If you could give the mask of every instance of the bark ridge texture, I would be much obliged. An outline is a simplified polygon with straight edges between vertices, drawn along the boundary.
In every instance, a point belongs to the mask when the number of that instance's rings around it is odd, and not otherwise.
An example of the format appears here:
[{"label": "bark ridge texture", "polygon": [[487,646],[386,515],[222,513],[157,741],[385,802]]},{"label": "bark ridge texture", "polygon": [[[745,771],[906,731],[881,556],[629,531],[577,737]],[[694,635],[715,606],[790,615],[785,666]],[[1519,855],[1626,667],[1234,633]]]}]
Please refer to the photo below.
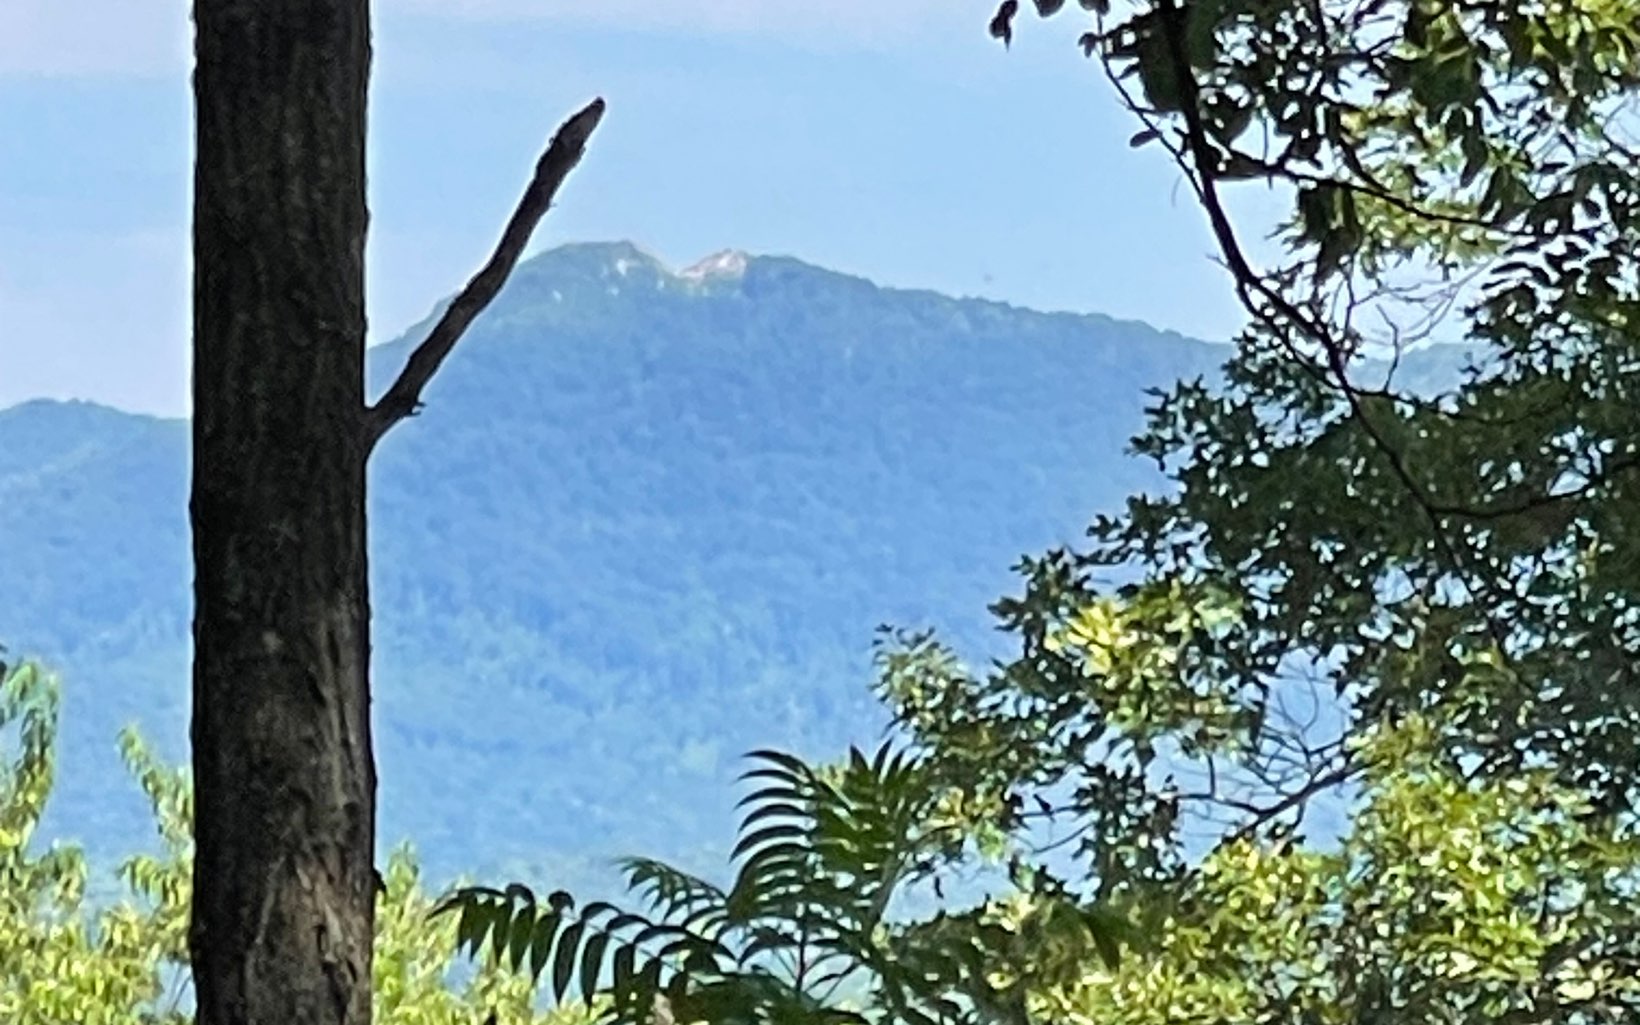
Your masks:
[{"label": "bark ridge texture", "polygon": [[365,122],[370,53],[368,0],[196,0],[193,457],[191,508],[195,563],[193,766],[196,782],[196,881],[190,942],[201,1025],[363,1025],[370,1017],[375,785],[368,707],[368,602],[365,536],[365,454],[361,439],[364,340]]}]

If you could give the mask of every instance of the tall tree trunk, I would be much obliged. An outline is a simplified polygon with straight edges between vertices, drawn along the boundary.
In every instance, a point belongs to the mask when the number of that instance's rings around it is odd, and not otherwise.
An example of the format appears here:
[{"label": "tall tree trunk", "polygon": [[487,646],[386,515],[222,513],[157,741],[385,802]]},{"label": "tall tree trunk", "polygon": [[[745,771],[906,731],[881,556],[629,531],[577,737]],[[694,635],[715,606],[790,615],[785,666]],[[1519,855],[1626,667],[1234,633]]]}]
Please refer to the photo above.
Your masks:
[{"label": "tall tree trunk", "polygon": [[196,847],[190,944],[200,1025],[366,1025],[371,1018],[376,786],[369,713],[369,606],[366,543],[366,460],[377,439],[420,406],[420,393],[472,321],[496,295],[602,116],[604,103],[595,99],[556,132],[491,258],[453,302],[380,401],[367,409],[364,392],[365,140],[370,49],[368,0],[196,0],[192,522],[195,566],[193,754]]},{"label": "tall tree trunk", "polygon": [[369,722],[364,399],[363,395],[366,99],[370,57],[368,0],[196,0],[193,459],[191,512],[195,563],[193,766],[197,788],[195,885],[190,940],[201,1025],[361,1025],[370,1021],[376,783]]}]

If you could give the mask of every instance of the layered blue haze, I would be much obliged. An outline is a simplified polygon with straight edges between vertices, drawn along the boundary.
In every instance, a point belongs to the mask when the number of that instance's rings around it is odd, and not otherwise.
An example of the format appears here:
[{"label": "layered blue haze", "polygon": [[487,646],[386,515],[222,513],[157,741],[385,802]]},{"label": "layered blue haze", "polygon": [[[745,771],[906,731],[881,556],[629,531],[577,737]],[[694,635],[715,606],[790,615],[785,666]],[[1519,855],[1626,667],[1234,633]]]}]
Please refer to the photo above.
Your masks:
[{"label": "layered blue haze", "polygon": [[[820,756],[877,740],[884,720],[871,695],[870,645],[876,625],[937,626],[974,656],[1004,653],[985,606],[1017,586],[1010,569],[1019,556],[1078,539],[1092,515],[1159,481],[1149,465],[1122,454],[1153,388],[1213,371],[1229,350],[1135,324],[885,288],[786,258],[725,256],[680,273],[624,243],[563,246],[525,263],[428,391],[425,412],[389,436],[373,467],[371,495],[377,745],[381,767],[383,844],[413,838],[437,880],[460,870],[586,881],[609,856],[635,851],[710,865],[727,845],[739,752],[768,745]],[[0,643],[60,669],[66,689],[62,774],[48,833],[82,839],[102,862],[143,843],[150,827],[139,794],[121,772],[113,741],[119,726],[135,720],[169,758],[186,757],[190,575],[186,511],[188,426],[86,404],[32,402],[0,412]],[[371,378],[383,387],[418,334],[371,351]]]}]

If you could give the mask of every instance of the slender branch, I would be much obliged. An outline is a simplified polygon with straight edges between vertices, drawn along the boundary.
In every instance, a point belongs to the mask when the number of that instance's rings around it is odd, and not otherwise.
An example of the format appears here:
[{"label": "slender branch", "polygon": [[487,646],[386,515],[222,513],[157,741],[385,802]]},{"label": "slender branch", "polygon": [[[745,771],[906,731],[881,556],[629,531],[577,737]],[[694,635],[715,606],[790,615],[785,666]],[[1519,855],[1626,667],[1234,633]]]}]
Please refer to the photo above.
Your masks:
[{"label": "slender branch", "polygon": [[1253,817],[1230,835],[1229,843],[1249,838],[1255,834],[1259,828],[1286,812],[1299,809],[1301,813],[1305,804],[1321,793],[1349,782],[1363,771],[1362,767],[1347,759],[1330,771],[1314,776],[1299,789],[1268,805],[1249,808]]},{"label": "slender branch", "polygon": [[541,219],[545,216],[560,186],[582,158],[587,142],[606,111],[603,99],[597,98],[562,124],[552,138],[491,257],[448,306],[427,337],[414,350],[400,374],[383,396],[364,412],[364,438],[366,452],[395,424],[419,411],[422,392],[471,324],[499,293]]},{"label": "slender branch", "polygon": [[1092,831],[1095,824],[1090,821],[1076,827],[1064,836],[1038,845],[1030,846],[1031,853],[1040,856],[1064,847],[1082,838]]},{"label": "slender branch", "polygon": [[1527,496],[1508,504],[1480,506],[1431,504],[1431,509],[1441,515],[1475,521],[1497,520],[1520,515],[1551,506],[1573,503],[1640,466],[1640,457],[1613,461],[1608,469],[1590,475],[1582,485],[1570,491]]},{"label": "slender branch", "polygon": [[1230,147],[1225,154],[1227,162],[1242,164],[1270,179],[1282,178],[1315,186],[1329,186],[1344,189],[1380,202],[1423,220],[1474,228],[1523,239],[1553,239],[1553,232],[1546,228],[1515,227],[1482,216],[1433,209],[1399,195],[1380,184],[1368,172],[1353,149],[1347,146],[1338,146],[1339,152],[1346,165],[1361,181],[1303,171],[1282,162],[1270,162]]}]

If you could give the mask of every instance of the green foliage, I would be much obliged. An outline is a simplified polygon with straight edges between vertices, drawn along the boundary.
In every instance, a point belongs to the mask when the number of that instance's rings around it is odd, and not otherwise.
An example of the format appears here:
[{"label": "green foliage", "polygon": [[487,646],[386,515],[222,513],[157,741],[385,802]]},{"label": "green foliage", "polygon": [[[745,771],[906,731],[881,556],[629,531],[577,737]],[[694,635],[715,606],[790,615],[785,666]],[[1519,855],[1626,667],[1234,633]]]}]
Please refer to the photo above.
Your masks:
[{"label": "green foliage", "polygon": [[1328,1025],[1364,1022],[1598,1022],[1630,1020],[1640,1005],[1640,933],[1636,932],[1635,900],[1640,894],[1640,840],[1589,814],[1586,800],[1541,772],[1506,781],[1471,782],[1430,757],[1426,725],[1413,721],[1377,736],[1360,752],[1368,774],[1365,797],[1349,834],[1335,851],[1238,839],[1217,846],[1179,886],[1148,961],[1085,977],[1076,985],[1038,995],[1035,1008],[1050,1020],[1083,1020],[1122,1025],[1181,1025],[1296,1021]]},{"label": "green foliage", "polygon": [[[128,892],[109,907],[92,907],[86,896],[87,867],[77,848],[54,844],[37,854],[32,841],[52,786],[59,694],[57,680],[27,662],[5,673],[0,683],[0,1020],[19,1025],[182,1025],[190,1020],[186,940],[192,869],[192,788],[187,772],[160,764],[133,729],[122,732],[118,744],[127,766],[150,803],[160,841],[159,852],[129,857],[118,870]],[[491,966],[455,979],[457,939],[453,921],[429,921],[434,902],[424,890],[415,854],[406,844],[388,857],[378,911],[374,968],[375,1016],[382,1025],[574,1025],[590,1020],[578,1008],[545,1013],[536,1008],[528,982]]]},{"label": "green foliage", "polygon": [[[1225,590],[1243,615],[1233,638],[1191,645],[1243,693],[1265,687],[1280,665],[1313,658],[1365,721],[1429,711],[1447,751],[1489,774],[1510,774],[1540,763],[1613,810],[1632,807],[1640,766],[1639,533],[1632,518],[1640,447],[1640,290],[1640,168],[1633,104],[1640,92],[1640,7],[1631,0],[1549,3],[1346,0],[1316,4],[1266,0],[1154,0],[1099,18],[1088,42],[1120,89],[1126,74],[1177,76],[1178,102],[1166,105],[1123,94],[1193,181],[1252,321],[1220,390],[1187,383],[1160,397],[1137,445],[1180,485],[1171,497],[1131,500],[1126,517],[1101,521],[1084,566],[1140,562],[1153,578]],[[1293,200],[1285,263],[1264,270],[1247,259],[1230,218],[1229,187],[1243,177],[1288,186]],[[1362,353],[1394,353],[1429,337],[1467,338],[1479,356],[1461,382],[1432,398],[1365,371]]]},{"label": "green foliage", "polygon": [[462,946],[537,980],[548,974],[555,998],[607,996],[606,1020],[648,1023],[660,1001],[674,1022],[742,1023],[1026,1021],[1025,996],[1048,972],[1102,957],[1114,963],[1121,922],[1045,886],[1021,886],[1009,897],[922,919],[891,915],[892,904],[921,882],[934,885],[971,851],[972,834],[960,816],[951,815],[951,788],[933,772],[933,765],[883,746],[871,759],[855,749],[844,763],[816,768],[782,752],[758,751],[744,779],[757,787],[744,800],[735,881],[727,890],[654,860],[626,861],[628,884],[646,900],[646,913],[631,913],[599,901],[578,910],[569,894],[555,891],[543,905],[527,887],[461,889],[440,906],[456,914]]},{"label": "green foliage", "polygon": [[[1061,870],[1100,902],[1129,907],[1149,944],[1114,968],[1036,979],[1026,1004],[1038,1019],[1156,1025],[1520,1022],[1578,1025],[1633,1020],[1640,1000],[1640,824],[1631,810],[1546,759],[1504,774],[1449,746],[1454,730],[1435,701],[1424,711],[1385,715],[1333,702],[1325,684],[1290,669],[1263,689],[1240,689],[1221,659],[1246,639],[1247,615],[1223,589],[1158,578],[1100,594],[1063,553],[1029,563],[1027,596],[999,603],[998,612],[1022,639],[1022,656],[976,676],[929,635],[889,635],[881,647],[882,691],[934,770],[963,784],[959,805],[997,834],[1014,835],[1034,824],[1037,849],[1061,848]],[[1318,822],[1317,805],[1341,795],[1351,802],[1347,821]],[[1478,663],[1467,686],[1480,689],[1492,680]]]},{"label": "green foliage", "polygon": [[[79,849],[55,844],[36,854],[32,841],[52,787],[58,706],[57,682],[34,665],[26,663],[9,671],[0,683],[0,738],[16,737],[16,754],[0,750],[0,839],[0,1019],[25,1025],[112,1025],[128,1023],[180,1025],[184,1018],[163,983],[163,969],[175,963],[186,914],[186,890],[177,891],[175,867],[135,858],[122,869],[138,901],[91,914],[84,907],[87,869]],[[139,743],[126,737],[121,746],[159,812],[174,795],[161,775],[153,774]],[[175,837],[174,819],[161,825],[168,841]]]},{"label": "green foliage", "polygon": [[[1094,522],[1091,546],[1024,562],[1025,592],[994,607],[1021,643],[1017,657],[974,675],[929,634],[890,635],[882,648],[882,693],[931,759],[969,773],[970,803],[1006,833],[1032,817],[1078,844],[1066,855],[1095,893],[1140,904],[1154,957],[1033,994],[1044,1017],[1140,1023],[1528,1022],[1573,1025],[1635,1020],[1640,1003],[1640,535],[1633,529],[1639,444],[1640,171],[1632,110],[1640,75],[1640,9],[1627,0],[1545,5],[1430,1],[1143,0],[1095,12],[1083,44],[1145,127],[1134,143],[1165,145],[1192,183],[1252,320],[1219,386],[1188,381],[1158,395],[1134,451],[1155,461],[1177,487]],[[1243,178],[1284,186],[1293,203],[1283,264],[1255,267],[1236,234],[1229,192]],[[1363,362],[1438,337],[1463,337],[1479,350],[1474,367],[1433,394]],[[1351,813],[1330,823],[1316,813],[1342,798]]]},{"label": "green foliage", "polygon": [[423,889],[420,868],[411,847],[403,844],[390,854],[384,874],[385,891],[379,900],[373,976],[375,1020],[383,1025],[532,1025],[585,1025],[590,1017],[578,1009],[541,1012],[526,981],[487,965],[457,985],[451,973],[459,949],[453,922],[432,920],[434,898]]},{"label": "green foliage", "polygon": [[[1087,571],[1137,562],[1148,578],[1121,600],[1172,588],[1215,590],[1237,614],[1222,632],[1198,631],[1181,642],[1178,676],[1238,706],[1246,726],[1238,742],[1257,750],[1280,676],[1308,662],[1349,707],[1343,733],[1362,734],[1413,713],[1426,717],[1440,750],[1471,775],[1508,776],[1542,769],[1610,814],[1633,816],[1640,777],[1640,615],[1640,541],[1631,512],[1640,457],[1640,340],[1634,320],[1640,236],[1640,163],[1634,159],[1631,107],[1640,86],[1640,8],[1627,0],[1545,6],[1412,0],[1323,3],[1156,0],[1100,20],[1089,42],[1114,78],[1159,62],[1182,78],[1177,106],[1130,104],[1168,143],[1199,193],[1253,320],[1219,390],[1188,382],[1160,396],[1135,447],[1170,473],[1176,493],[1130,500],[1126,516],[1096,522],[1093,551],[1037,566],[1018,621],[1051,614],[1044,601],[1096,602]],[[1467,337],[1482,353],[1459,384],[1430,399],[1388,380],[1363,383],[1362,352],[1392,351],[1441,330]],[[1291,258],[1273,271],[1253,267],[1240,248],[1220,187],[1246,175],[1293,186],[1294,216],[1282,234]],[[1244,112],[1256,128],[1245,151],[1223,141],[1226,111]],[[1332,775],[1349,775],[1345,745],[1329,753]]]}]

